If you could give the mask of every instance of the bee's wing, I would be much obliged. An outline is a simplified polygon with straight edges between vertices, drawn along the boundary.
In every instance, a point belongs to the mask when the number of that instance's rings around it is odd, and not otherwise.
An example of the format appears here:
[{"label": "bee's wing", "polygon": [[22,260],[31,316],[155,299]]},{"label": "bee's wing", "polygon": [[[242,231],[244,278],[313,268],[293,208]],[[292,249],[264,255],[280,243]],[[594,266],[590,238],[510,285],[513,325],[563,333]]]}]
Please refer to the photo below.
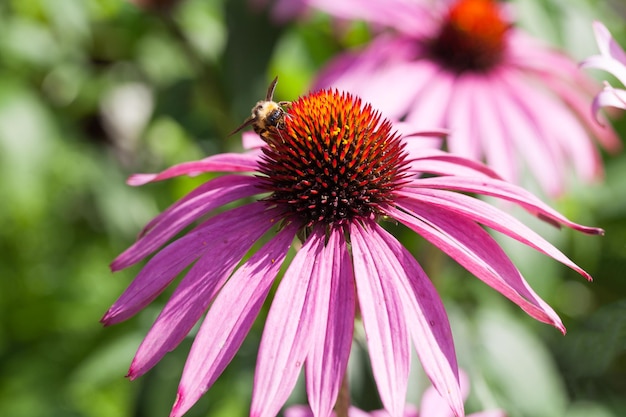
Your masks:
[{"label": "bee's wing", "polygon": [[253,124],[256,120],[256,118],[251,116],[245,120],[242,124],[230,133],[229,134],[228,136],[232,136],[246,127]]},{"label": "bee's wing", "polygon": [[267,91],[266,98],[265,100],[268,101],[272,101],[275,88],[278,80],[278,76],[276,76],[270,84]]}]

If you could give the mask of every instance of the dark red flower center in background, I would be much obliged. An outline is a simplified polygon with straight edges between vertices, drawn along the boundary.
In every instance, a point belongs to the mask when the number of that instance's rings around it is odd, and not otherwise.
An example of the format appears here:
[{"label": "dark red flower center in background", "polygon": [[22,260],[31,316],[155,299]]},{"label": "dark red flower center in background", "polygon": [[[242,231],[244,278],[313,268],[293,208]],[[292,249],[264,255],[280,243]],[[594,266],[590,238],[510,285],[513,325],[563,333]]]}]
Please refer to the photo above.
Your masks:
[{"label": "dark red flower center in background", "polygon": [[285,116],[284,128],[272,130],[260,164],[260,170],[266,177],[266,188],[272,193],[266,200],[285,207],[286,215],[296,216],[307,227],[317,223],[329,224],[379,214],[379,204],[391,201],[393,192],[403,181],[406,166],[404,146],[396,132],[392,134],[392,125],[368,105],[362,106],[361,100],[348,94],[324,90],[303,96],[291,104]]},{"label": "dark red flower center in background", "polygon": [[459,0],[449,10],[436,37],[429,42],[429,53],[444,66],[455,72],[472,71],[485,71],[491,69],[501,61],[506,47],[506,34],[511,24],[503,20],[497,2],[493,0]]}]

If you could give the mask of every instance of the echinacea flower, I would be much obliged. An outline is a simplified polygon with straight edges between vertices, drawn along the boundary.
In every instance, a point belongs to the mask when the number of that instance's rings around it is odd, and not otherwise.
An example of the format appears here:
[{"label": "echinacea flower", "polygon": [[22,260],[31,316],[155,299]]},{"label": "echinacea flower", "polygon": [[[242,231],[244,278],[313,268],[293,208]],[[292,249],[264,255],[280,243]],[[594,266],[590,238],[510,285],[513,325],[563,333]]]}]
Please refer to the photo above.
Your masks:
[{"label": "echinacea flower", "polygon": [[446,145],[449,152],[484,161],[507,180],[522,184],[522,173],[528,173],[549,196],[557,196],[564,191],[573,170],[585,182],[601,177],[603,169],[592,135],[609,151],[619,150],[620,143],[613,129],[596,125],[588,111],[595,89],[593,81],[580,71],[576,63],[563,54],[544,45],[513,26],[504,6],[493,0],[368,0],[309,0],[310,5],[341,19],[360,19],[370,22],[378,31],[371,43],[360,50],[347,52],[334,59],[319,76],[313,88],[335,87],[353,92],[380,110],[388,119],[406,121],[420,130],[423,126],[448,128],[450,132]]},{"label": "echinacea flower", "polygon": [[[221,154],[171,167],[158,174],[133,175],[128,182],[136,186],[177,176],[219,171],[230,173],[202,184],[151,221],[141,233],[137,241],[111,264],[114,271],[126,268],[155,253],[102,319],[107,326],[129,318],[154,300],[183,270],[191,265],[136,352],[128,376],[132,379],[144,374],[179,343],[206,312],[187,359],[171,416],[182,416],[215,381],[235,355],[262,306],[295,237],[302,243],[282,279],[271,303],[259,348],[250,415],[256,417],[276,416],[292,390],[301,368],[305,367],[309,402],[315,416],[330,416],[348,360],[357,308],[364,326],[373,372],[384,408],[394,417],[402,415],[410,362],[410,338],[414,344],[427,376],[458,416],[463,415],[463,402],[458,383],[457,364],[447,315],[436,290],[415,259],[378,221],[389,219],[404,224],[434,244],[483,281],[513,301],[534,318],[565,331],[559,316],[534,292],[504,252],[480,224],[506,234],[572,268],[589,279],[589,275],[536,233],[508,214],[464,192],[488,195],[515,203],[544,220],[595,235],[603,231],[573,223],[528,192],[499,178],[493,171],[476,162],[435,150],[415,148],[410,154],[389,121],[350,94],[325,90],[305,95],[290,104],[280,129],[269,129],[259,151],[246,154]],[[205,217],[230,202],[258,195],[258,200]],[[271,238],[247,260],[240,263],[253,244],[269,233]],[[201,223],[171,242],[167,242],[196,220]]]},{"label": "echinacea flower", "polygon": [[[431,386],[423,393],[419,410],[411,404],[407,404],[401,417],[455,417],[447,401]],[[348,417],[389,417],[389,413],[385,410],[378,410],[367,412],[353,406],[348,409]],[[284,417],[316,417],[308,406],[296,405],[286,409],[284,413]],[[471,414],[466,417],[506,417],[506,413],[501,410],[490,410]],[[460,370],[459,375],[463,398],[466,399],[469,392],[469,381],[466,375]],[[330,417],[336,417],[334,412]]]},{"label": "echinacea flower", "polygon": [[[600,22],[595,21],[593,25],[596,40],[601,54],[590,57],[581,63],[583,67],[596,68],[604,70],[612,74],[624,85],[626,85],[626,54],[619,44],[615,41],[606,27]],[[626,109],[626,90],[622,89],[617,89],[606,83],[603,89],[595,98],[592,107],[593,114],[597,115],[601,107],[612,107]]]}]

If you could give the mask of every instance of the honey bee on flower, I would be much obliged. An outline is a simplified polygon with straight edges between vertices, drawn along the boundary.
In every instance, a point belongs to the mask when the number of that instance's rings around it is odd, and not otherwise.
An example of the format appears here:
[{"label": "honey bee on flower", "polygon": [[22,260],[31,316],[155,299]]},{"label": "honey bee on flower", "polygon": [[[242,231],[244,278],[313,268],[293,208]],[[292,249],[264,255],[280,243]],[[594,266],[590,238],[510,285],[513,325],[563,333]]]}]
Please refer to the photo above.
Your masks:
[{"label": "honey bee on flower", "polygon": [[241,125],[228,135],[233,135],[248,126],[252,125],[254,131],[266,141],[270,140],[270,134],[284,129],[284,121],[286,114],[283,107],[289,105],[290,101],[281,101],[277,102],[273,101],[273,95],[278,79],[276,76],[269,86],[264,100],[259,100],[252,109],[251,114]]}]

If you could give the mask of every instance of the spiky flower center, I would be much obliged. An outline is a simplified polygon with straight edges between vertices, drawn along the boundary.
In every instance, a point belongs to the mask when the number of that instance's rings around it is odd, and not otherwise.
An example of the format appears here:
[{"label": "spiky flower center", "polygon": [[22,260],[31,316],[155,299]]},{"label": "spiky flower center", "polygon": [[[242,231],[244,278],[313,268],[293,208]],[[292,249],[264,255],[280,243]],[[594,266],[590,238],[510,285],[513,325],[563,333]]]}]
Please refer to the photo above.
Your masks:
[{"label": "spiky flower center", "polygon": [[473,71],[486,71],[492,68],[500,62],[506,49],[506,34],[511,24],[503,20],[498,4],[495,0],[459,0],[450,8],[436,37],[432,39],[429,45],[429,50],[432,56],[444,66],[454,72]]},{"label": "spiky flower center", "polygon": [[392,133],[392,125],[368,105],[362,106],[361,100],[348,94],[335,91],[323,90],[303,96],[291,104],[286,113],[284,128],[272,130],[264,148],[260,169],[266,179],[266,189],[272,193],[267,200],[283,207],[287,216],[297,216],[306,228],[318,223],[331,224],[379,214],[381,204],[392,200],[392,191],[402,184],[406,169],[404,146],[396,133]]}]

